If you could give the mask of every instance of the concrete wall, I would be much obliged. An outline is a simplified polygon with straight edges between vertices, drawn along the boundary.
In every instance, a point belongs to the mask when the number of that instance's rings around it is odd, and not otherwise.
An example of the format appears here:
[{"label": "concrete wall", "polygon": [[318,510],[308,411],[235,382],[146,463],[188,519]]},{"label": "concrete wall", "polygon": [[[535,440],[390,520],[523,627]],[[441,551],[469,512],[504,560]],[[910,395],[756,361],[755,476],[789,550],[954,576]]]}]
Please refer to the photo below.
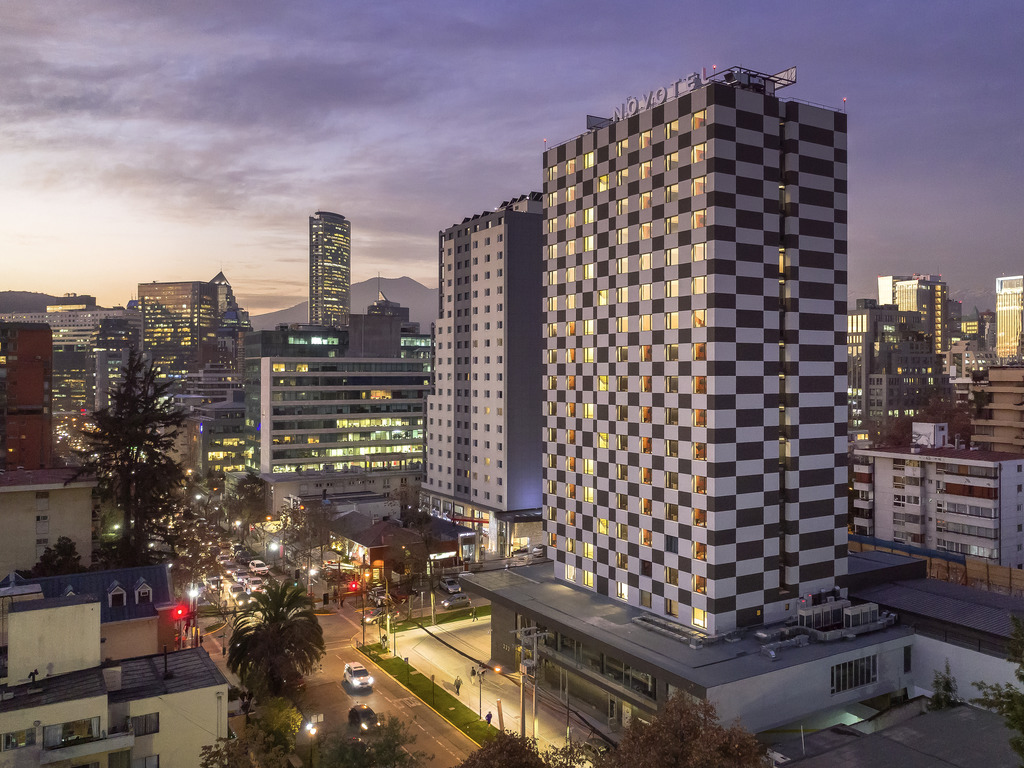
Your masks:
[{"label": "concrete wall", "polygon": [[991,684],[1002,683],[1017,684],[1014,674],[1016,667],[1008,661],[972,650],[949,644],[937,639],[916,635],[914,639],[913,656],[915,691],[917,695],[931,695],[935,671],[944,669],[946,658],[950,661],[951,673],[957,682],[959,695],[966,700],[979,694],[971,683],[981,681]]},{"label": "concrete wall", "polygon": [[[55,545],[59,537],[65,536],[73,540],[84,565],[91,563],[92,545],[92,484],[77,484],[66,487],[58,485],[29,485],[0,490],[0,513],[4,534],[0,539],[0,574],[6,575],[14,570],[30,570],[37,564],[43,546],[37,547],[37,540],[45,539],[50,547]],[[48,494],[38,499],[37,494]],[[46,519],[37,521],[37,517]]]},{"label": "concrete wall", "polygon": [[[107,623],[101,626],[101,653],[104,660],[111,659],[115,660],[159,653],[162,649],[158,636],[158,617]],[[173,636],[168,642],[173,642]]]},{"label": "concrete wall", "polygon": [[504,667],[511,669],[515,666],[515,636],[511,633],[516,629],[515,622],[515,612],[496,604],[492,604],[491,625],[491,653],[492,659]]},{"label": "concrete wall", "polygon": [[100,607],[98,602],[84,602],[25,611],[13,611],[8,618],[9,665],[8,682],[13,685],[27,682],[32,671],[37,669],[40,677],[56,675],[97,666],[101,663],[100,638]]},{"label": "concrete wall", "polygon": [[201,748],[227,736],[227,684],[145,699],[141,699],[130,702],[129,712],[132,717],[159,712],[160,719],[159,732],[144,736],[136,736],[133,751],[133,759],[153,755],[160,755],[160,768],[195,768],[199,763]]},{"label": "concrete wall", "polygon": [[[715,705],[722,723],[738,718],[747,729],[756,732],[778,727],[826,710],[907,688],[913,690],[915,681],[925,674],[915,659],[910,673],[904,673],[904,647],[913,644],[913,636],[905,636],[865,648],[852,649],[848,652],[793,666],[709,689],[708,697]],[[878,653],[878,682],[833,695],[831,691],[831,666]],[[779,654],[788,654],[784,648]],[[800,653],[796,649],[788,653]]]}]

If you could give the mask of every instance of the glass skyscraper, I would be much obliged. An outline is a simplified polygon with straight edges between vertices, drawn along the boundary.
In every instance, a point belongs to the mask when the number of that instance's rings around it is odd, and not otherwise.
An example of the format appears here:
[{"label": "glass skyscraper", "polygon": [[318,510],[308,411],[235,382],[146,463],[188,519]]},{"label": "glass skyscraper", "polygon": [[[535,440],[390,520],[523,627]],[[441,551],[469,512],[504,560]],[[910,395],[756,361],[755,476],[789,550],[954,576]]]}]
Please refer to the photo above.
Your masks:
[{"label": "glass skyscraper", "polygon": [[319,211],[309,218],[310,249],[309,254],[309,320],[311,324],[333,327],[345,326],[350,310],[350,271],[351,255],[350,242],[351,224],[343,215],[324,211]]}]

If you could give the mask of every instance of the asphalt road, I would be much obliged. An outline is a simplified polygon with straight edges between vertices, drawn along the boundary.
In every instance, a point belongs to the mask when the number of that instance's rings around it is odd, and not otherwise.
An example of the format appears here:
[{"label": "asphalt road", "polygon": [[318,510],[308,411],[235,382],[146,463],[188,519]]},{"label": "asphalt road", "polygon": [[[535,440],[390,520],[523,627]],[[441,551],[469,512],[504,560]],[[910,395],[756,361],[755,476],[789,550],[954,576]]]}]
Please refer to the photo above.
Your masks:
[{"label": "asphalt road", "polygon": [[[426,764],[440,768],[450,768],[457,765],[476,749],[476,744],[356,651],[354,645],[362,640],[359,610],[348,601],[338,614],[320,616],[327,651],[322,664],[322,670],[309,676],[302,704],[303,715],[323,714],[323,719],[318,736],[340,732],[349,733],[348,712],[354,704],[366,703],[381,716],[393,715],[404,722],[417,740],[408,749],[423,751],[432,757]],[[344,663],[357,660],[368,668],[375,681],[372,692],[351,692],[343,682]],[[300,735],[296,751],[304,758],[309,746],[308,736]],[[376,626],[367,626],[366,640],[379,637]]]}]

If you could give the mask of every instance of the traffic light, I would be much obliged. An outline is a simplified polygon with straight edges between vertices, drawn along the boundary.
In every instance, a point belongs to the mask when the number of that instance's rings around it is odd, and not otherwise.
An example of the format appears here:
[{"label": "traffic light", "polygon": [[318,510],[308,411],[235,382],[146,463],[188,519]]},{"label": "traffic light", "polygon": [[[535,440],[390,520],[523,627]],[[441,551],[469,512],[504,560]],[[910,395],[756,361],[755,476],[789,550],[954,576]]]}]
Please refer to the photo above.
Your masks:
[{"label": "traffic light", "polygon": [[350,591],[354,591],[358,590],[359,586],[359,582],[357,581],[352,581],[349,585],[349,587]]},{"label": "traffic light", "polygon": [[184,620],[188,615],[188,610],[186,606],[178,605],[173,608],[172,613],[172,617],[176,620]]}]

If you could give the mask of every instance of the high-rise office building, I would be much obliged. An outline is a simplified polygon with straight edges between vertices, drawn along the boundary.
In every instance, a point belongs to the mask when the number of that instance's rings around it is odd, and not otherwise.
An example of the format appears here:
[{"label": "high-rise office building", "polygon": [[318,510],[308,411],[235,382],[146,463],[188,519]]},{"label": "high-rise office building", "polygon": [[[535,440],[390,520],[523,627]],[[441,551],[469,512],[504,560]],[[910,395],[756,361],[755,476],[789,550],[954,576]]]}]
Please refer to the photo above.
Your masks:
[{"label": "high-rise office building", "polygon": [[999,358],[1012,358],[1021,356],[1024,343],[1024,276],[998,277],[996,283],[996,353]]},{"label": "high-rise office building", "polygon": [[717,633],[792,615],[799,596],[831,587],[846,568],[846,114],[774,96],[787,79],[734,68],[703,85],[698,75],[624,104],[620,120],[591,121],[588,132],[544,152],[546,307],[544,493],[545,531],[556,578],[702,631]]},{"label": "high-rise office building", "polygon": [[914,275],[910,276],[878,276],[879,305],[895,304],[901,311],[914,311],[921,315],[925,327],[925,331],[931,338],[934,351],[938,354],[943,354],[949,347],[951,334],[950,303],[947,284],[939,276],[929,275]]},{"label": "high-rise office building", "polygon": [[230,286],[221,272],[209,282],[200,281],[139,284],[138,290],[143,319],[143,347],[150,355],[160,377],[180,379],[212,363],[222,365],[240,372],[243,358],[244,333],[251,329],[246,311],[238,307]]},{"label": "high-rise office building", "polygon": [[218,295],[216,285],[206,282],[190,282],[152,283],[138,284],[138,294],[143,316],[143,348],[151,355],[152,363],[162,378],[181,378],[190,372],[199,370],[204,362],[216,357],[216,319]]},{"label": "high-rise office building", "polygon": [[438,234],[439,302],[435,330],[434,389],[428,400],[427,467],[420,508],[476,527],[487,536],[486,548],[508,554],[515,542],[515,521],[531,517],[540,520],[542,433],[542,281],[543,211],[540,193],[531,193],[501,204],[493,210],[472,216]]},{"label": "high-rise office building", "polygon": [[351,224],[343,215],[319,210],[309,218],[309,324],[336,327],[344,326],[351,311],[350,301]]},{"label": "high-rise office building", "polygon": [[934,351],[933,341],[921,314],[913,310],[902,310],[892,304],[880,306],[872,299],[859,299],[855,309],[850,310],[847,321],[849,425],[851,441],[862,442],[871,438],[871,434],[896,418],[915,416],[936,395],[951,395],[950,383],[943,371],[943,358]]},{"label": "high-rise office building", "polygon": [[328,470],[392,471],[420,478],[423,458],[425,397],[429,387],[431,360],[430,338],[403,324],[399,318],[351,314],[345,328],[299,325],[246,335],[245,403],[246,407],[246,468],[261,473],[312,472]]}]

